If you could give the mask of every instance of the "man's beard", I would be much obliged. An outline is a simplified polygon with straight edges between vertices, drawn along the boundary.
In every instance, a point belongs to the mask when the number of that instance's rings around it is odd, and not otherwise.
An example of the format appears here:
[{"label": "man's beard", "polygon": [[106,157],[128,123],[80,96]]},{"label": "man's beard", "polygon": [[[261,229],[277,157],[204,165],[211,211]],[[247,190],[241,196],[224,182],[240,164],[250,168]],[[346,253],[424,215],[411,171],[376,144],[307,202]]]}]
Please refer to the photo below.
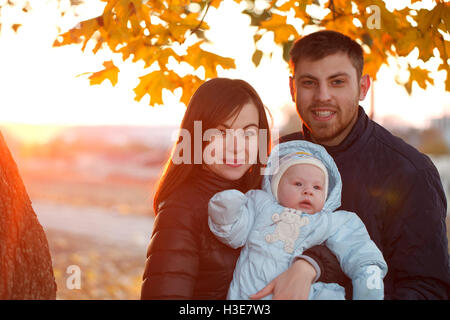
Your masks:
[{"label": "man's beard", "polygon": [[[330,128],[330,123],[326,123],[321,124],[316,122],[314,128],[303,120],[303,121],[310,132],[312,138],[314,142],[321,144],[325,144],[330,141],[331,141],[345,132],[352,123],[356,121],[355,118],[357,118],[359,102],[359,93],[357,98],[354,102],[351,110],[354,110],[355,114],[351,117],[344,123],[337,122],[333,122]],[[330,104],[326,104],[314,103],[308,108],[308,112],[312,112],[309,110],[316,108],[327,108],[336,111],[335,117],[338,117],[338,113],[342,114],[342,108],[338,105]]]}]

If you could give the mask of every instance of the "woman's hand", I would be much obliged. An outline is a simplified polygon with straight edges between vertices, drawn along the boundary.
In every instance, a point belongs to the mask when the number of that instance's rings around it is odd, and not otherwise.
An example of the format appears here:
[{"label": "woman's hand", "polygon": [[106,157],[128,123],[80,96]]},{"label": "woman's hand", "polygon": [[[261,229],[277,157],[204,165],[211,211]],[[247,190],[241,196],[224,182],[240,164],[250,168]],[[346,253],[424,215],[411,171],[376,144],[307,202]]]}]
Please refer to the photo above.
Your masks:
[{"label": "woman's hand", "polygon": [[272,300],[307,300],[312,282],[316,275],[316,271],[310,263],[303,259],[299,259],[293,263],[290,268],[271,281],[268,285],[258,292],[250,296],[251,299],[260,299],[270,294],[273,294]]}]

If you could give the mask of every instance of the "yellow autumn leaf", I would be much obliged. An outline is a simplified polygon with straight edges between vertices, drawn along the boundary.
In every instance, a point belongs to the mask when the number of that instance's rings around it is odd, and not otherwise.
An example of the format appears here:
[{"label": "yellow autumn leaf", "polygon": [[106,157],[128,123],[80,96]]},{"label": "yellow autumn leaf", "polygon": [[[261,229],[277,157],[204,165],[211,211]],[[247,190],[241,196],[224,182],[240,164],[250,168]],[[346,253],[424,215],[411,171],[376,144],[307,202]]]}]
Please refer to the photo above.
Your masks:
[{"label": "yellow autumn leaf", "polygon": [[380,57],[374,56],[370,56],[366,57],[365,60],[363,74],[367,74],[374,80],[376,80],[376,76],[379,69],[383,63],[384,61]]},{"label": "yellow autumn leaf", "polygon": [[420,35],[418,34],[418,30],[414,29],[408,29],[403,35],[403,36],[397,39],[396,44],[396,51],[399,55],[403,56],[407,56],[416,46],[415,42]]},{"label": "yellow autumn leaf", "polygon": [[[218,9],[222,1],[223,0],[212,0],[208,3],[210,3],[211,7],[213,7],[217,9]],[[236,2],[238,2],[237,0]]]},{"label": "yellow autumn leaf", "polygon": [[95,31],[99,30],[99,16],[94,18],[80,22],[78,25],[61,35],[62,41],[55,40],[52,47],[57,47],[65,45],[78,43],[83,42],[82,52],[84,52],[87,43],[91,38]]},{"label": "yellow autumn leaf", "polygon": [[162,94],[162,90],[165,89],[172,91],[176,89],[178,85],[180,77],[172,71],[168,70],[163,71],[159,70],[150,73],[144,76],[140,77],[140,81],[138,85],[134,90],[136,95],[134,100],[139,101],[148,93],[150,97],[150,105],[159,104],[163,104]]},{"label": "yellow autumn leaf", "polygon": [[149,38],[154,39],[152,38],[156,39],[156,42],[153,44],[158,46],[167,45],[170,43],[171,35],[171,30],[161,25],[151,25],[147,26],[147,30],[148,29],[150,34]]},{"label": "yellow autumn leaf", "polygon": [[450,29],[450,3],[447,2],[442,4],[443,8],[441,13],[441,17],[445,26],[445,28],[448,32]]},{"label": "yellow autumn leaf", "polygon": [[445,89],[446,91],[450,91],[450,67],[446,62],[442,64],[441,65],[438,70],[445,70],[447,75],[445,81]]},{"label": "yellow autumn leaf", "polygon": [[[365,58],[365,72],[375,78],[381,65],[387,62],[388,55],[395,58],[407,56],[416,46],[419,51],[419,58],[425,61],[439,55],[442,60],[438,69],[448,71],[447,59],[450,51],[449,42],[443,39],[443,35],[448,34],[450,23],[450,3],[438,0],[429,9],[417,9],[409,5],[400,10],[386,10],[386,0],[330,0],[326,1],[308,0],[267,0],[264,12],[259,12],[257,6],[248,5],[243,12],[251,17],[259,27],[254,29],[253,39],[257,43],[265,32],[274,32],[274,42],[283,48],[283,58],[287,60],[289,44],[299,37],[295,28],[287,22],[288,15],[321,29],[325,28],[341,32],[362,43],[371,51]],[[196,36],[207,40],[208,34],[202,32],[210,27],[202,20],[215,8],[219,8],[223,0],[102,0],[106,3],[101,16],[79,22],[78,26],[59,36],[59,41],[55,41],[55,46],[78,43],[82,43],[83,51],[90,39],[95,42],[94,53],[107,46],[113,53],[121,53],[123,61],[132,56],[134,62],[142,60],[147,68],[157,62],[161,70],[166,70],[171,56],[178,62],[184,61],[197,69],[204,67],[206,79],[218,76],[217,65],[226,68],[235,68],[234,60],[202,49],[201,42],[195,42]],[[151,104],[162,103],[162,88],[172,90],[182,88],[181,102],[187,104],[192,93],[204,80],[192,75],[181,77],[171,71],[159,71],[159,74],[150,74],[141,78],[140,83],[136,90],[136,97],[140,99],[147,93],[151,96]],[[421,69],[412,69],[410,82],[403,84],[407,90],[411,91],[413,81],[417,81],[420,87],[425,87],[431,83],[428,76]],[[105,69],[91,75],[91,83],[99,83],[109,77],[113,83],[119,69],[107,64]],[[315,7],[328,10],[326,17],[310,17],[305,9]],[[255,52],[251,58],[256,65],[262,54],[271,56],[271,52]],[[187,54],[180,57],[173,49],[181,45],[185,47]],[[446,89],[450,91],[450,83],[447,75]],[[376,6],[380,11],[367,10],[371,6]],[[233,0],[237,3],[245,4],[248,0]],[[411,0],[414,4],[420,0]],[[199,6],[190,6],[193,2]],[[198,7],[202,10],[191,10]],[[411,23],[413,19],[417,24]]]},{"label": "yellow autumn leaf", "polygon": [[168,23],[168,29],[172,38],[176,41],[181,43],[184,42],[187,31],[192,31],[196,29],[206,30],[210,28],[207,23],[200,18],[199,13],[191,13],[187,15],[183,18],[179,13],[173,10],[168,10],[164,12],[158,17]]},{"label": "yellow autumn leaf", "polygon": [[409,81],[412,82],[412,81],[416,81],[419,86],[423,89],[426,89],[427,85],[426,82],[428,82],[433,85],[434,85],[434,81],[429,75],[430,71],[417,67],[413,68],[409,66],[408,69],[410,73],[410,77]]},{"label": "yellow autumn leaf", "polygon": [[192,96],[197,89],[204,81],[202,80],[198,77],[194,75],[187,75],[185,76],[179,80],[179,84],[182,88],[182,95],[180,99],[181,102],[188,106],[190,100]]},{"label": "yellow autumn leaf", "polygon": [[277,44],[281,44],[291,40],[299,37],[298,33],[294,27],[286,22],[287,17],[276,14],[273,14],[271,18],[261,23],[261,27],[265,29],[274,33],[274,40]]},{"label": "yellow autumn leaf", "polygon": [[[373,11],[368,15],[374,19],[373,15],[379,13],[380,25],[381,31],[389,33],[395,32],[399,28],[398,21],[397,17],[395,13],[388,10],[385,5],[385,1],[381,0],[368,0],[364,3],[367,3],[367,6],[373,6],[377,8],[377,12]],[[364,6],[361,10],[365,10]]]},{"label": "yellow autumn leaf", "polygon": [[11,27],[14,31],[15,32],[17,33],[18,29],[23,25],[19,24],[13,24]]},{"label": "yellow autumn leaf", "polygon": [[425,62],[429,60],[430,58],[434,56],[433,51],[434,46],[433,39],[433,38],[428,35],[425,35],[421,37],[416,39],[415,43],[419,50],[419,59],[421,59]]},{"label": "yellow autumn leaf", "polygon": [[192,1],[186,0],[171,0],[170,5],[173,6],[180,7],[190,5],[188,4]]},{"label": "yellow autumn leaf", "polygon": [[149,67],[157,60],[160,66],[160,67],[164,67],[168,62],[168,58],[172,57],[179,62],[181,61],[181,57],[173,51],[173,49],[169,47],[163,47],[152,45],[147,41],[140,38],[136,38],[135,41],[130,42],[127,46],[125,46],[118,50],[119,53],[122,53],[123,59],[126,60],[132,53],[134,56],[132,61],[135,62],[141,60],[145,62],[145,68]]},{"label": "yellow autumn leaf", "polygon": [[114,86],[117,84],[118,78],[119,69],[114,65],[113,61],[109,60],[111,61],[106,61],[103,63],[104,69],[100,71],[94,73],[89,77],[91,86],[92,85],[100,84],[106,79],[110,80],[111,84]]},{"label": "yellow autumn leaf", "polygon": [[188,48],[187,53],[182,59],[196,69],[203,66],[205,71],[206,78],[212,78],[217,77],[217,71],[216,69],[219,65],[225,69],[235,68],[235,64],[233,59],[220,56],[210,52],[204,50],[200,48],[201,42],[199,42]]},{"label": "yellow autumn leaf", "polygon": [[335,10],[338,9],[340,9],[345,10],[350,8],[350,10],[352,5],[351,1],[345,0],[334,0],[332,1],[328,1],[325,5],[325,7],[329,7],[331,6],[331,2],[333,3]]},{"label": "yellow autumn leaf", "polygon": [[426,33],[432,25],[437,27],[437,26],[440,21],[441,6],[439,4],[431,10],[423,9],[422,9],[418,11],[416,20],[418,23],[418,28],[421,32]]}]

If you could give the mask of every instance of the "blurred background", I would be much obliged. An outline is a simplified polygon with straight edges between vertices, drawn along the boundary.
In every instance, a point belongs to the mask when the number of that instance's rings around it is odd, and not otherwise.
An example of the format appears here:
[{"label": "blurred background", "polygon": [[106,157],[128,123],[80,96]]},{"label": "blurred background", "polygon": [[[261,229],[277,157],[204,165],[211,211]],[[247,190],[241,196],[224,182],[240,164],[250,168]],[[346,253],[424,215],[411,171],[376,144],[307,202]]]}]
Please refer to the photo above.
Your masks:
[{"label": "blurred background", "polygon": [[[100,68],[104,60],[110,58],[108,52],[95,55],[89,51],[81,52],[81,45],[57,47],[51,46],[58,35],[81,21],[100,15],[106,2],[92,1],[47,0],[32,2],[33,10],[26,13],[21,6],[5,6],[2,0],[0,44],[0,129],[16,161],[37,215],[47,234],[58,288],[57,299],[138,299],[147,246],[150,238],[154,216],[152,205],[155,184],[168,157],[185,109],[177,93],[163,92],[164,104],[150,107],[147,95],[140,102],[134,101],[133,92],[142,68],[141,62],[115,61],[120,68],[118,85],[113,86],[107,81],[93,87],[83,74]],[[444,89],[446,72],[436,70],[436,64],[433,59],[422,66],[429,69],[435,85],[422,89],[414,82],[411,96],[394,80],[398,75],[396,70],[383,65],[363,106],[373,119],[421,151],[429,155],[438,169],[448,198],[450,194],[450,93]],[[211,8],[205,18],[210,27],[208,34],[211,50],[235,58],[236,68],[231,70],[218,69],[219,76],[244,79],[255,87],[273,116],[273,128],[279,130],[281,135],[300,130],[300,122],[290,99],[288,83],[289,71],[282,57],[283,53],[269,38],[265,44],[273,54],[269,57],[263,57],[258,67],[250,62],[254,48],[249,16],[241,14],[242,5],[226,0],[217,9]],[[80,266],[82,278],[80,289],[68,289],[66,282],[69,276],[66,269],[71,265]],[[21,25],[14,28],[5,28],[18,19]],[[424,1],[423,6],[433,8],[433,1]],[[413,54],[407,58],[416,61],[418,56]]]}]

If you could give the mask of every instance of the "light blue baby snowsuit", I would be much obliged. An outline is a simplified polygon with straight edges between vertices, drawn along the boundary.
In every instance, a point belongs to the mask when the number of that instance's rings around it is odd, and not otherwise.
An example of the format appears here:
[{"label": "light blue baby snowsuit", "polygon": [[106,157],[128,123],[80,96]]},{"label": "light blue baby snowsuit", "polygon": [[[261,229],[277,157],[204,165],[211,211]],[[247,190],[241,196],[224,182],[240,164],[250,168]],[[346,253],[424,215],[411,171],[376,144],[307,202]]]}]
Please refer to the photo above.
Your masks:
[{"label": "light blue baby snowsuit", "polygon": [[[303,252],[313,246],[324,243],[337,257],[344,273],[352,279],[353,289],[353,299],[383,299],[384,295],[383,279],[387,272],[387,266],[380,251],[371,239],[363,223],[355,213],[342,210],[334,211],[340,207],[342,182],[339,172],[332,158],[322,146],[305,141],[290,141],[276,146],[271,153],[263,180],[263,190],[251,190],[244,194],[237,190],[228,190],[215,194],[209,202],[209,227],[216,237],[224,243],[234,248],[243,247],[235,268],[233,278],[228,293],[227,299],[246,299],[263,288],[271,281],[289,268],[296,258],[301,257]],[[305,152],[322,161],[328,171],[328,197],[322,210],[312,215],[281,206],[276,200],[271,190],[272,175],[278,167],[278,160],[284,156],[296,152]],[[345,289],[337,284],[316,282],[311,287],[309,299],[345,299]],[[265,298],[271,299],[271,295]]]}]

